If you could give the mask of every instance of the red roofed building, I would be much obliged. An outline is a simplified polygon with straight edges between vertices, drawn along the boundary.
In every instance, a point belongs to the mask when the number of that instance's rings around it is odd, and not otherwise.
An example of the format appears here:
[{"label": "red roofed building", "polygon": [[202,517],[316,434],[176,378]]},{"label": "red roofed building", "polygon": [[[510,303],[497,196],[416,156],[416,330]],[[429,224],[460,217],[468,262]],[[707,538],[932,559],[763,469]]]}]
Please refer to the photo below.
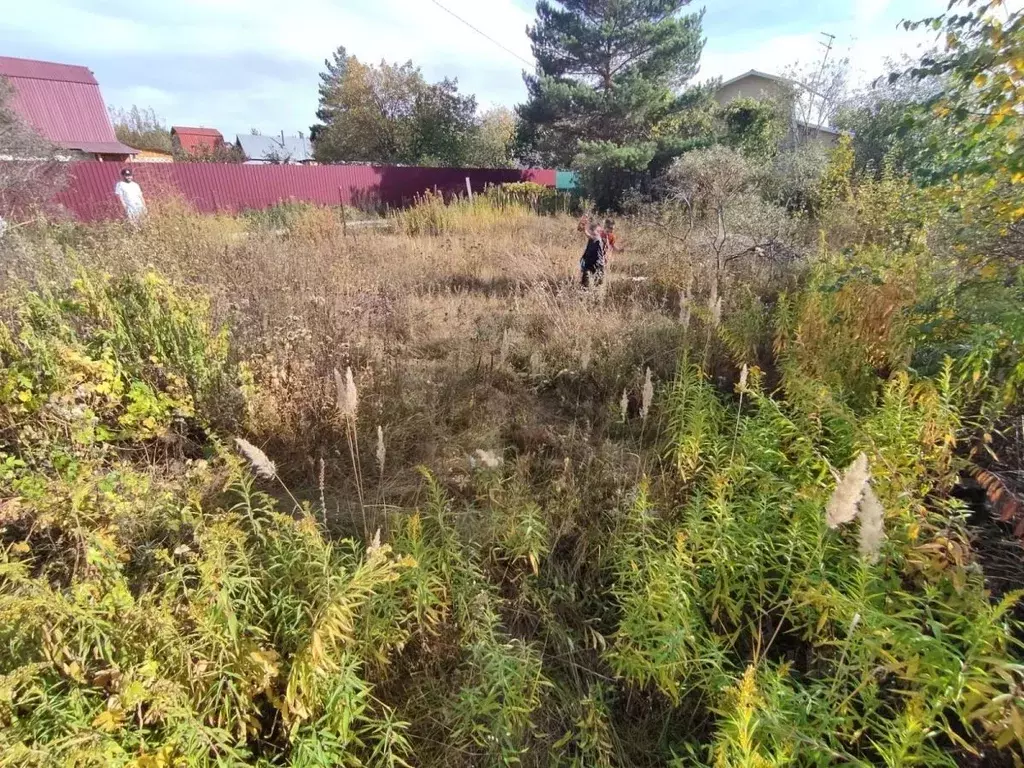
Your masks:
[{"label": "red roofed building", "polygon": [[212,154],[224,145],[224,138],[220,131],[208,128],[173,126],[171,130],[172,145],[176,151],[187,155],[197,155]]},{"label": "red roofed building", "polygon": [[13,88],[12,109],[24,120],[54,145],[68,153],[69,157],[123,162],[137,151],[119,142],[116,137],[97,80],[87,67],[0,56],[0,76],[6,79]]}]

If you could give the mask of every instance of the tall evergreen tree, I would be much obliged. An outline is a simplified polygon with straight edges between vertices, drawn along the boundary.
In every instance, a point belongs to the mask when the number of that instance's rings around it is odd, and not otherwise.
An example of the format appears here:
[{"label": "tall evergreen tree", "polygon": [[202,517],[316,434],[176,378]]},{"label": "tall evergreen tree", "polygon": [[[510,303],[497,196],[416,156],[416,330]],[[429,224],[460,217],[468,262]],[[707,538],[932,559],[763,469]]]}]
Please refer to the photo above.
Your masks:
[{"label": "tall evergreen tree", "polygon": [[316,112],[318,123],[310,128],[310,138],[315,143],[325,126],[331,123],[336,112],[337,92],[344,81],[349,61],[347,51],[344,46],[338,46],[331,58],[324,61],[325,69],[319,76],[321,81],[319,88],[319,106]]},{"label": "tall evergreen tree", "polygon": [[537,62],[537,73],[525,77],[530,99],[518,108],[520,150],[526,158],[547,164],[568,165],[579,150],[581,142],[611,142],[620,146],[647,141],[672,129],[687,104],[678,94],[685,83],[696,74],[703,43],[701,28],[703,13],[684,14],[690,0],[538,0],[537,7],[538,22],[527,30]]}]

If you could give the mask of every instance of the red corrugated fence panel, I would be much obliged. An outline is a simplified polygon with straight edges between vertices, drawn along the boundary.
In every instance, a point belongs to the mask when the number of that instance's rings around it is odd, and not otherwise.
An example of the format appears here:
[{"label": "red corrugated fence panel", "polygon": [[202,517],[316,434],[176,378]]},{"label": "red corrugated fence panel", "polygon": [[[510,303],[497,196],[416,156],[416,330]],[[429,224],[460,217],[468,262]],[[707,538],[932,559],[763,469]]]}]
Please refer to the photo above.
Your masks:
[{"label": "red corrugated fence panel", "polygon": [[[149,200],[176,194],[203,213],[228,212],[267,208],[290,199],[325,205],[382,204],[397,207],[408,203],[428,189],[451,195],[465,193],[465,181],[468,176],[474,191],[481,191],[489,184],[529,181],[553,187],[555,183],[555,171],[543,169],[519,170],[433,168],[378,166],[294,166],[176,163],[172,164],[134,164],[131,169]],[[116,218],[122,214],[113,193],[122,166],[116,163],[78,162],[71,166],[67,187],[57,196],[57,200],[79,220],[92,221]]]}]

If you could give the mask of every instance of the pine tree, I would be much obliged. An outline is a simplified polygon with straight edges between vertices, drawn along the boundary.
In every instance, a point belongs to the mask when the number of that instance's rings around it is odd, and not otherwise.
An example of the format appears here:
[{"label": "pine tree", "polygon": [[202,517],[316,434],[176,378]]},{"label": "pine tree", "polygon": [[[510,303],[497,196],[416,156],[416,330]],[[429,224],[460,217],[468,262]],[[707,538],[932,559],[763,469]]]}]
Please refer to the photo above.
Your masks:
[{"label": "pine tree", "polygon": [[611,142],[619,146],[648,141],[664,126],[671,124],[687,106],[677,93],[696,72],[702,47],[701,26],[703,13],[683,14],[690,0],[538,0],[536,25],[527,29],[537,63],[537,74],[524,76],[530,99],[518,108],[520,149],[527,158],[547,164],[567,165],[578,152],[580,142]]},{"label": "pine tree", "polygon": [[335,114],[335,95],[344,80],[349,62],[346,47],[338,46],[330,59],[324,59],[325,71],[320,73],[319,98],[319,106],[316,112],[316,116],[319,123],[311,127],[310,138],[315,143],[320,133],[332,122]]}]

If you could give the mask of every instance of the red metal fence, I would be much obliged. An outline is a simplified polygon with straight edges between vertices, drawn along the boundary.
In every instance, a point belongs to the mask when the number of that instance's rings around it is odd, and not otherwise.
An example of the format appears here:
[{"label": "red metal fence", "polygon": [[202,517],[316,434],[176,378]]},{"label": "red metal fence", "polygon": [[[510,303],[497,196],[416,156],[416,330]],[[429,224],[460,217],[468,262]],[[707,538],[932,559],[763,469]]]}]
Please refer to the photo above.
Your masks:
[{"label": "red metal fence", "polygon": [[[528,181],[555,187],[555,171],[538,169],[524,170],[435,168],[382,166],[302,166],[209,164],[199,163],[147,164],[139,163],[131,166],[136,179],[149,199],[174,193],[202,212],[236,212],[249,209],[263,209],[290,200],[329,205],[383,205],[397,207],[407,204],[418,194],[435,189],[446,194],[464,193],[467,176],[476,192],[491,184]],[[67,186],[55,199],[81,221],[92,221],[117,218],[123,214],[113,192],[123,165],[114,163],[78,162],[70,166]]]}]

